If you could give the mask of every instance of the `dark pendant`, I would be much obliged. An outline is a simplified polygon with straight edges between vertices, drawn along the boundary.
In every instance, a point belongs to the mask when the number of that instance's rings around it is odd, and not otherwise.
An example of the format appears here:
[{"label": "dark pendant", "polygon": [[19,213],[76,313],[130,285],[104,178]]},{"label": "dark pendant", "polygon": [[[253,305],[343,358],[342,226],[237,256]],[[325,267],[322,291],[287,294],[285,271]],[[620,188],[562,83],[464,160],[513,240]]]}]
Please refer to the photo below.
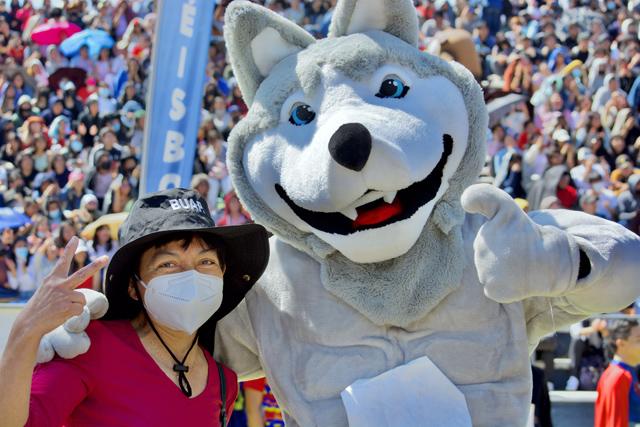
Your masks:
[{"label": "dark pendant", "polygon": [[173,370],[176,372],[187,372],[189,371],[189,367],[181,363],[175,363],[173,367]]}]

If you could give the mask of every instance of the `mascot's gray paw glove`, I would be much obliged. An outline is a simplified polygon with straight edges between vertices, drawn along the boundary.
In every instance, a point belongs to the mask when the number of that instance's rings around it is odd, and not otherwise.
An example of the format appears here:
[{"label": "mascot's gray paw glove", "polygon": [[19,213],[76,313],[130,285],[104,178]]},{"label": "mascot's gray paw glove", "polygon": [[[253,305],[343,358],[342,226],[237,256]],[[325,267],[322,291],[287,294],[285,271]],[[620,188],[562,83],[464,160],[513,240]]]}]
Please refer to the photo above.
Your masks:
[{"label": "mascot's gray paw glove", "polygon": [[70,359],[86,352],[90,346],[90,340],[88,336],[84,331],[91,320],[100,318],[105,314],[108,308],[108,302],[105,296],[101,293],[87,289],[78,289],[77,291],[84,293],[86,304],[82,314],[70,318],[62,325],[45,335],[42,339],[39,346],[37,357],[37,363],[44,363],[50,361],[57,352],[60,357]]},{"label": "mascot's gray paw glove", "polygon": [[479,229],[474,242],[474,261],[480,282],[484,287],[485,296],[501,303],[508,303],[522,300],[532,296],[559,296],[576,284],[580,262],[579,248],[573,237],[559,228],[551,226],[541,226],[532,221],[507,193],[491,185],[485,184],[478,184],[470,187],[463,193],[461,201],[463,209],[469,213],[483,215],[488,220]]}]

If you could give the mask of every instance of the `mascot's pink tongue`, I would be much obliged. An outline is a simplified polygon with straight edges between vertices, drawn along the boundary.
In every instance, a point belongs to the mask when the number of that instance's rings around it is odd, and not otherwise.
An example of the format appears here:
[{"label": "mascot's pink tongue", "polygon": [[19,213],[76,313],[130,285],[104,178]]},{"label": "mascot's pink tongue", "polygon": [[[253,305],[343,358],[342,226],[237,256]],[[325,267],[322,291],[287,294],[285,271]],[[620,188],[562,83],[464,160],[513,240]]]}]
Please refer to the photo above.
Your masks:
[{"label": "mascot's pink tongue", "polygon": [[396,198],[393,203],[389,204],[384,203],[383,205],[367,210],[363,210],[357,209],[358,215],[353,224],[355,228],[356,228],[378,224],[383,222],[402,212],[402,207],[400,201]]}]

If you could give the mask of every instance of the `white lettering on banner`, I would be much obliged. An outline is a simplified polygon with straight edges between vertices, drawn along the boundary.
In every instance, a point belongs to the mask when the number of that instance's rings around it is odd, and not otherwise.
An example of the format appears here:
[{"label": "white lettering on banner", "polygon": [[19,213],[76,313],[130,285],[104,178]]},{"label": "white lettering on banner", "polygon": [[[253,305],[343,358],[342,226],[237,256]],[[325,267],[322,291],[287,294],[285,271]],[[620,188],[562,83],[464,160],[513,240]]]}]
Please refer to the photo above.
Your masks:
[{"label": "white lettering on banner", "polygon": [[172,107],[169,114],[171,119],[174,121],[179,121],[185,116],[186,112],[186,107],[183,101],[184,101],[186,95],[185,91],[179,88],[175,88],[172,93]]},{"label": "white lettering on banner", "polygon": [[169,130],[166,135],[164,152],[163,159],[164,163],[170,163],[177,162],[183,159],[185,155],[185,152],[183,147],[184,143],[184,135],[178,131]]},{"label": "white lettering on banner", "polygon": [[192,37],[193,33],[195,17],[196,12],[196,8],[192,1],[191,3],[187,3],[183,4],[181,17],[180,28],[180,33],[187,37]]},{"label": "white lettering on banner", "polygon": [[180,50],[180,55],[178,65],[178,71],[177,75],[180,79],[184,78],[185,69],[188,50],[186,46],[182,46]]},{"label": "white lettering on banner", "polygon": [[[185,136],[183,127],[178,125],[178,130],[167,130],[165,138],[162,159],[164,163],[176,163],[184,160],[186,154],[184,146],[185,142]],[[195,24],[198,8],[195,0],[183,1],[180,14],[179,33],[183,36],[191,39],[194,35]],[[171,90],[171,106],[169,110],[169,119],[173,122],[180,122],[186,115],[187,111],[185,101],[187,94],[184,88],[174,86]],[[188,44],[178,47],[178,60],[176,74],[177,78],[184,81],[188,68],[192,65],[189,61],[190,50]],[[169,173],[163,175],[158,186],[158,191],[182,186],[182,180],[180,174]],[[188,208],[203,210],[201,203],[191,201]],[[171,201],[172,209],[183,208],[180,201]],[[176,81],[177,86],[181,83]]]},{"label": "white lettering on banner", "polygon": [[199,201],[195,201],[192,199],[170,199],[169,202],[172,210],[178,210],[183,209],[196,211],[201,212],[205,211],[202,205]]},{"label": "white lettering on banner", "polygon": [[181,176],[178,174],[165,174],[161,179],[159,185],[158,191],[179,187],[181,183]]}]

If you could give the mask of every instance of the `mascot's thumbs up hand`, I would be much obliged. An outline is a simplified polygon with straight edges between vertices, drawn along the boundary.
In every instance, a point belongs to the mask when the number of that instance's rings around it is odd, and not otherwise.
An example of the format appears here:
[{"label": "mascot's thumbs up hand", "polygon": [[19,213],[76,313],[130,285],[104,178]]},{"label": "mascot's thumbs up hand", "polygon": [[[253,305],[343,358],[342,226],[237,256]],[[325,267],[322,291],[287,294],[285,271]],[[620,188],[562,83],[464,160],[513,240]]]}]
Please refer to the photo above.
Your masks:
[{"label": "mascot's thumbs up hand", "polygon": [[463,194],[461,200],[462,206],[467,213],[483,215],[488,220],[480,228],[474,240],[474,261],[478,275],[486,296],[499,303],[510,303],[534,296],[556,296],[562,294],[576,282],[579,259],[577,244],[570,235],[559,228],[551,226],[541,226],[535,223],[515,202],[507,193],[489,184],[477,184],[468,188]]},{"label": "mascot's thumbs up hand", "polygon": [[43,336],[40,343],[37,356],[37,363],[44,363],[52,360],[56,353],[61,357],[69,359],[75,357],[88,351],[90,344],[89,336],[84,332],[90,321],[102,317],[106,312],[108,308],[108,302],[106,298],[102,293],[87,289],[77,289],[77,291],[84,294],[86,302],[83,311],[80,315],[74,316],[66,320],[64,324],[56,328]]}]

